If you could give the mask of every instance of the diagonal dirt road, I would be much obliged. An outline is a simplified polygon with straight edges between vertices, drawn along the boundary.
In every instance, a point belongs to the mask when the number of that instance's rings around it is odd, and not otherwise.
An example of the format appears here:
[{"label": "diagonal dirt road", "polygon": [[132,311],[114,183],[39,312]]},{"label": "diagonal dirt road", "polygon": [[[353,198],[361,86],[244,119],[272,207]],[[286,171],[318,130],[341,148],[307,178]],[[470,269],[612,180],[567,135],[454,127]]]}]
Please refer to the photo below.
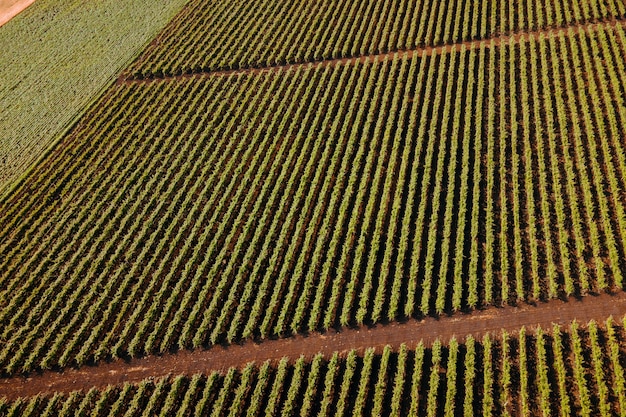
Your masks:
[{"label": "diagonal dirt road", "polygon": [[126,361],[121,360],[59,372],[49,371],[27,377],[22,376],[0,379],[0,396],[11,400],[19,397],[87,389],[128,382],[138,382],[149,377],[186,374],[207,373],[232,367],[241,367],[250,362],[276,361],[286,356],[296,358],[300,356],[311,357],[320,352],[329,357],[335,352],[347,352],[353,349],[360,351],[372,346],[381,351],[386,344],[398,349],[402,343],[413,346],[421,340],[428,346],[437,338],[445,342],[454,337],[462,340],[469,335],[480,337],[487,333],[496,333],[502,330],[513,332],[524,326],[531,329],[537,326],[548,327],[554,323],[564,325],[573,321],[586,322],[592,319],[603,321],[610,316],[619,317],[626,315],[626,292],[621,291],[615,294],[592,295],[567,301],[555,300],[535,305],[522,305],[518,307],[491,308],[469,314],[460,313],[435,319],[414,320],[372,327],[350,328],[287,338],[246,343],[226,347],[218,346],[208,350],[182,351],[161,356],[152,356]]},{"label": "diagonal dirt road", "polygon": [[383,53],[344,58],[330,59],[264,67],[257,67],[225,70],[205,71],[204,70],[175,76],[159,76],[155,74],[149,78],[138,79],[130,77],[126,78],[129,74],[124,74],[117,80],[118,84],[150,83],[156,81],[185,79],[189,78],[246,73],[250,74],[263,72],[294,69],[301,67],[319,67],[359,62],[363,63],[367,59],[371,60],[378,59],[392,58],[396,55],[410,58],[415,54],[428,56],[460,49],[464,47],[470,50],[479,48],[483,45],[488,48],[506,44],[519,42],[532,36],[536,38],[543,35],[558,36],[562,34],[566,34],[571,30],[591,33],[604,28],[619,26],[626,27],[626,16],[608,19],[593,23],[585,22],[557,28],[544,29],[533,31],[521,31],[513,33],[498,35],[491,37],[436,46],[430,46],[407,50],[400,50]]},{"label": "diagonal dirt road", "polygon": [[36,0],[0,0],[0,26],[5,24],[22,11],[32,4]]}]

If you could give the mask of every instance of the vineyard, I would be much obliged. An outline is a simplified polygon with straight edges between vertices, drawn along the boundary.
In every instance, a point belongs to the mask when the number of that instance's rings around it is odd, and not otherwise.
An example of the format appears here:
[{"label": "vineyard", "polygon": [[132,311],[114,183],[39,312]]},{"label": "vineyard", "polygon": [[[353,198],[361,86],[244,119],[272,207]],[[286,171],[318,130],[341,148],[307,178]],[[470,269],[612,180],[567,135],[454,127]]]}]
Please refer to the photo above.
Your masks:
[{"label": "vineyard", "polygon": [[[625,30],[618,26],[554,37],[531,38],[498,47],[484,43],[477,49],[326,67],[308,67],[285,72],[195,78],[115,87],[99,101],[56,151],[2,207],[0,286],[3,298],[0,363],[7,373],[74,364],[110,357],[150,353],[341,326],[368,323],[623,288],[626,217],[624,211],[626,156],[618,139],[625,136],[626,109],[623,100]],[[603,55],[603,61],[592,59],[590,53]]]},{"label": "vineyard", "polygon": [[[2,49],[0,63],[0,197],[9,192],[12,185],[22,177],[25,170],[36,161],[57,141],[82,114],[86,106],[106,89],[115,77],[184,4],[184,0],[161,0],[158,5],[142,0],[119,1],[105,0],[87,3],[83,1],[38,0],[16,18],[0,27],[0,43]],[[2,0],[0,9],[18,2]]]},{"label": "vineyard", "polygon": [[610,320],[600,325],[593,321],[583,326],[575,323],[569,328],[523,330],[511,334],[504,332],[495,337],[488,335],[481,339],[452,340],[444,344],[437,340],[433,345],[402,346],[397,352],[387,347],[381,353],[369,348],[363,352],[351,351],[344,355],[285,358],[277,362],[249,363],[240,369],[230,368],[226,372],[172,377],[104,389],[19,400],[1,405],[0,412],[9,416],[64,416],[93,410],[91,416],[154,415],[168,416],[205,415],[217,416],[258,415],[344,416],[387,415],[453,416],[556,415],[609,416],[623,414],[626,409],[626,381],[624,377],[625,350],[623,345],[626,335],[623,323]]},{"label": "vineyard", "polygon": [[[7,378],[155,355],[167,355],[263,341],[429,318],[473,319],[478,313],[625,291],[626,285],[626,4],[617,0],[521,1],[308,1],[258,0],[247,2],[190,0],[145,49],[113,81],[109,68],[94,83],[111,82],[103,93],[85,91],[92,103],[68,106],[65,115],[76,119],[58,141],[0,198],[0,376]],[[0,406],[0,415],[70,415],[81,410],[98,415],[246,414],[361,415],[550,415],[626,415],[623,369],[626,364],[624,323],[590,321],[583,316],[585,325],[521,330],[379,350],[370,349],[252,364],[210,374],[177,375],[104,389],[25,398]],[[15,126],[32,158],[53,142],[60,129],[40,143]],[[16,167],[22,166],[21,145],[1,140],[0,149]],[[11,99],[9,85],[0,87],[0,100]],[[129,55],[138,38],[126,44]]]},{"label": "vineyard", "polygon": [[185,8],[152,43],[128,70],[126,76],[140,78],[241,68],[250,68],[360,56],[413,49],[418,46],[434,46],[488,38],[501,34],[552,28],[626,15],[626,6],[621,0],[572,0],[507,2],[500,0],[489,0],[472,2],[459,0],[432,1],[420,0],[374,0],[276,1],[258,0],[246,2],[217,1],[209,8],[206,0],[191,0]]}]

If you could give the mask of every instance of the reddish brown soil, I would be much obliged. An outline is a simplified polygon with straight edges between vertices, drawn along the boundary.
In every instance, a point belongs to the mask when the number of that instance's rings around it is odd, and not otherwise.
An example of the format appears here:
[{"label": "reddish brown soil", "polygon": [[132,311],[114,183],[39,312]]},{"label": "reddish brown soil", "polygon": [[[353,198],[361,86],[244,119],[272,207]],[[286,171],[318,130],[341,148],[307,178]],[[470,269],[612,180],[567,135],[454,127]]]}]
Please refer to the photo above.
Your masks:
[{"label": "reddish brown soil", "polygon": [[32,4],[36,0],[0,0],[0,27],[6,23],[26,8]]},{"label": "reddish brown soil", "polygon": [[361,352],[369,346],[381,351],[385,344],[397,348],[403,343],[414,347],[421,339],[428,346],[437,338],[447,343],[452,337],[463,339],[469,335],[480,337],[487,333],[497,333],[502,330],[517,331],[523,326],[531,329],[537,326],[550,327],[553,323],[565,325],[575,320],[586,322],[592,319],[602,321],[611,316],[620,317],[626,314],[626,292],[585,297],[568,301],[555,300],[535,305],[524,305],[516,307],[492,308],[468,314],[461,313],[436,319],[415,320],[372,327],[352,328],[274,340],[268,340],[258,343],[252,342],[224,347],[220,346],[207,350],[186,351],[160,356],[152,356],[126,361],[122,360],[58,372],[48,371],[35,375],[0,379],[0,395],[10,399],[54,392],[66,392],[129,382],[138,382],[149,377],[160,377],[170,375],[205,373],[224,370],[230,367],[241,367],[252,360],[258,363],[268,360],[276,361],[286,356],[294,359],[302,355],[309,358],[320,352],[327,357],[338,351],[345,353],[353,349]]},{"label": "reddish brown soil", "polygon": [[366,55],[356,57],[321,60],[256,68],[247,68],[227,70],[205,71],[199,71],[194,73],[172,76],[160,76],[154,75],[150,78],[138,79],[125,77],[124,73],[118,80],[118,84],[147,83],[163,80],[172,80],[219,75],[224,75],[244,73],[256,73],[272,71],[293,69],[310,66],[328,66],[359,62],[364,63],[367,59],[371,61],[375,59],[382,60],[386,58],[392,58],[396,55],[410,58],[415,54],[427,56],[459,50],[463,47],[469,50],[476,49],[483,45],[488,48],[498,46],[502,44],[518,43],[523,39],[542,36],[556,36],[567,33],[571,29],[592,32],[600,28],[613,27],[619,25],[626,27],[626,19],[621,17],[609,19],[594,23],[586,22],[558,28],[553,28],[534,31],[523,31],[502,35],[497,35],[486,39],[466,41],[433,47],[424,47],[408,50],[401,50],[378,54]]}]

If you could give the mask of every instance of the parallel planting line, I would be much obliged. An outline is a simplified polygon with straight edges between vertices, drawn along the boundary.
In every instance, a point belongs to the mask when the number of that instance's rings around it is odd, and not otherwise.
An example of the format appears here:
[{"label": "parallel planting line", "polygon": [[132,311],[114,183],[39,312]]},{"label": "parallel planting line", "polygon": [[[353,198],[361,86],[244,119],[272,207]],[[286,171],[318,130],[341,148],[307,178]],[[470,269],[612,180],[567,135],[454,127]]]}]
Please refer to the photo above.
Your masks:
[{"label": "parallel planting line", "polygon": [[224,70],[207,71],[203,70],[188,72],[184,74],[169,76],[153,74],[148,78],[132,78],[124,74],[117,80],[117,84],[124,84],[149,83],[157,81],[180,80],[190,78],[202,78],[208,76],[219,76],[235,74],[250,74],[273,71],[286,70],[307,67],[320,67],[331,66],[349,63],[364,63],[369,60],[392,58],[397,55],[404,56],[408,59],[412,58],[415,54],[422,56],[428,56],[454,51],[459,51],[464,45],[469,51],[483,47],[488,48],[497,47],[504,44],[516,43],[531,36],[538,37],[542,34],[554,36],[565,35],[572,29],[582,29],[587,33],[592,33],[603,28],[619,26],[626,27],[626,16],[621,16],[617,18],[604,19],[595,23],[583,22],[556,28],[543,29],[531,31],[521,31],[474,40],[446,44],[438,46],[428,46],[405,50],[397,50],[384,53],[362,55],[350,57],[316,60],[298,63],[276,65],[272,66],[243,68]]},{"label": "parallel planting line", "polygon": [[39,374],[0,379],[0,396],[11,400],[21,397],[89,389],[93,387],[103,388],[109,385],[138,382],[147,378],[174,375],[205,373],[225,370],[232,367],[242,368],[249,362],[277,361],[288,356],[293,361],[302,355],[309,359],[320,352],[329,359],[335,351],[344,355],[354,349],[362,353],[368,348],[374,348],[377,353],[381,353],[386,345],[398,350],[403,343],[410,347],[421,341],[428,347],[437,339],[446,344],[452,337],[461,340],[471,335],[477,339],[488,333],[497,336],[500,331],[516,331],[523,327],[530,329],[540,326],[545,329],[553,324],[566,325],[573,321],[586,322],[593,320],[602,321],[611,316],[618,317],[626,315],[626,291],[614,294],[604,294],[573,299],[567,301],[555,300],[535,305],[526,304],[516,307],[492,308],[468,314],[457,314],[450,317],[430,318],[370,327],[348,328],[287,338],[257,342],[251,341],[226,347],[215,347],[208,350],[182,351],[177,353],[127,360],[119,360],[94,366],[87,366],[76,369],[67,369],[61,372],[45,371]]}]

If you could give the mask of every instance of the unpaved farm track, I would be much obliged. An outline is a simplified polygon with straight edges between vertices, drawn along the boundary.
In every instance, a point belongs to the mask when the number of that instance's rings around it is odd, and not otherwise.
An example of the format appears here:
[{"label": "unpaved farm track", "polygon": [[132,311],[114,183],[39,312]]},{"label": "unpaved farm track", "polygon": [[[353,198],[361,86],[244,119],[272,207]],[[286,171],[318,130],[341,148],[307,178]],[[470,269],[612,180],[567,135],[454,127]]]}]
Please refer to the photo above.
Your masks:
[{"label": "unpaved farm track", "polygon": [[348,63],[364,62],[368,60],[392,58],[396,55],[410,58],[415,54],[428,56],[445,52],[457,51],[464,47],[470,50],[479,48],[483,45],[487,47],[496,47],[502,44],[517,43],[532,36],[537,37],[544,35],[558,36],[562,34],[566,34],[571,30],[591,33],[601,28],[620,26],[626,27],[626,16],[617,17],[596,22],[584,22],[557,28],[544,29],[533,31],[522,31],[506,34],[502,34],[482,39],[459,42],[436,46],[421,47],[409,50],[400,50],[377,54],[364,55],[352,57],[330,59],[272,66],[210,71],[198,71],[172,76],[163,76],[155,74],[147,78],[134,78],[123,73],[116,83],[121,84],[149,83],[164,80],[176,80],[189,78],[247,73],[249,74],[272,71],[295,69],[308,66],[315,67],[338,65]]},{"label": "unpaved farm track", "polygon": [[428,347],[437,339],[447,343],[452,337],[463,339],[468,336],[480,337],[487,333],[496,334],[502,330],[516,331],[525,326],[531,329],[538,326],[546,328],[553,324],[566,325],[573,321],[586,322],[593,319],[603,321],[610,316],[619,317],[626,315],[626,292],[621,291],[615,294],[592,295],[567,301],[555,300],[535,305],[522,305],[518,307],[491,308],[469,314],[460,313],[450,316],[379,325],[374,327],[350,328],[287,338],[245,343],[226,347],[218,346],[208,350],[182,351],[161,356],[151,356],[127,361],[119,360],[94,366],[86,366],[79,369],[68,369],[62,372],[50,371],[32,375],[0,379],[0,396],[12,400],[17,398],[57,392],[67,392],[130,382],[137,382],[150,377],[156,378],[168,375],[192,374],[224,370],[231,367],[241,367],[252,361],[259,363],[269,360],[276,361],[286,356],[295,359],[302,355],[309,358],[320,352],[329,357],[336,351],[345,353],[353,349],[361,352],[372,346],[380,353],[386,344],[397,350],[402,343],[413,346],[422,340]]},{"label": "unpaved farm track", "polygon": [[36,0],[0,0],[0,26],[5,24],[22,11],[32,4]]}]

